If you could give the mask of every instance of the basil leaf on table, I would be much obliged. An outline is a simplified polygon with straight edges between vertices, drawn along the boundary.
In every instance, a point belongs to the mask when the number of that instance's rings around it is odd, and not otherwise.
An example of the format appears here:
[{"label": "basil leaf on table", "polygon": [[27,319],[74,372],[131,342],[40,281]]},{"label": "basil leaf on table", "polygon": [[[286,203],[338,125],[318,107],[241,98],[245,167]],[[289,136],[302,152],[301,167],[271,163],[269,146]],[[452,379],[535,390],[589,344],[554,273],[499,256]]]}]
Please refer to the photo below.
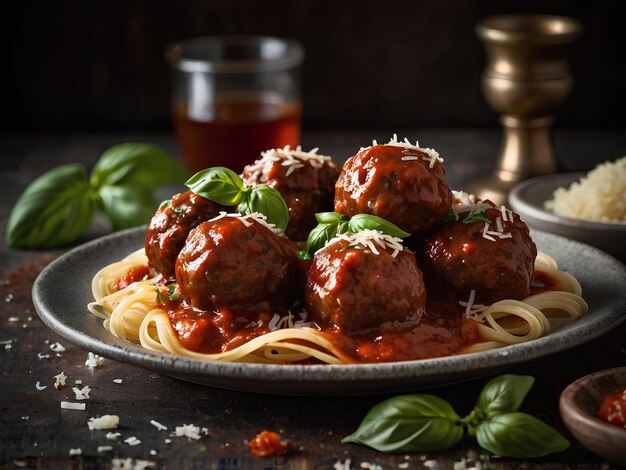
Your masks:
[{"label": "basil leaf on table", "polygon": [[535,379],[530,376],[514,375],[502,375],[490,380],[483,388],[479,396],[476,407],[488,418],[496,415],[513,412],[518,410],[527,394],[533,385]]},{"label": "basil leaf on table", "polygon": [[382,452],[425,452],[446,449],[457,443],[463,437],[463,429],[459,417],[449,403],[433,395],[422,394],[398,396],[382,402],[372,408],[365,417],[356,431],[342,440],[343,443],[350,442],[366,445]]},{"label": "basil leaf on table", "polygon": [[132,227],[140,224],[149,222],[154,214],[158,205],[150,190],[139,186],[125,186],[105,185],[100,188],[98,193],[105,213],[112,223],[115,230],[119,230]]},{"label": "basil leaf on table", "polygon": [[90,223],[95,209],[94,197],[87,183],[85,168],[79,164],[68,164],[54,168],[35,179],[19,197],[9,217],[6,234],[7,246],[21,248],[58,247],[73,241],[83,234]]},{"label": "basil leaf on table", "polygon": [[402,230],[394,224],[384,219],[374,215],[368,214],[357,214],[350,219],[348,227],[351,233],[355,233],[366,229],[373,230],[377,230],[389,235],[400,238],[406,238],[411,234]]},{"label": "basil leaf on table", "polygon": [[244,199],[239,205],[238,209],[239,213],[244,214],[258,212],[266,216],[268,222],[273,223],[277,228],[285,229],[289,220],[289,214],[287,205],[279,192],[275,189],[271,187],[262,185],[258,185],[244,195]]},{"label": "basil leaf on table", "polygon": [[213,167],[201,171],[192,176],[185,184],[195,193],[212,201],[227,206],[232,206],[237,205],[242,202],[244,195],[244,184],[240,177],[233,171],[224,167]]},{"label": "basil leaf on table", "polygon": [[182,182],[187,176],[187,172],[184,167],[158,146],[146,143],[123,143],[110,148],[103,153],[92,171],[90,178],[90,183],[95,189],[105,185],[137,186],[151,190],[165,184]]},{"label": "basil leaf on table", "polygon": [[532,416],[521,412],[513,412],[495,416],[478,424],[476,431],[476,438],[479,445],[483,448],[495,454],[508,457],[527,458],[541,457],[551,453],[563,451],[569,447],[569,442],[552,427]]}]

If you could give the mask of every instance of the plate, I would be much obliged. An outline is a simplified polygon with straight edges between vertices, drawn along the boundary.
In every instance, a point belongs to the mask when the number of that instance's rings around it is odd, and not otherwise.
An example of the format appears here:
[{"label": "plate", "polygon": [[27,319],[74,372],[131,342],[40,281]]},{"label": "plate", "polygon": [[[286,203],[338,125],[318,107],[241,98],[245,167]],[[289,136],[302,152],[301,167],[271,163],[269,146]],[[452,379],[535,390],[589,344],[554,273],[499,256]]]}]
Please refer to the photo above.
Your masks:
[{"label": "plate", "polygon": [[532,228],[562,236],[594,246],[626,262],[626,224],[594,222],[559,216],[543,208],[544,202],[553,198],[554,191],[560,187],[568,187],[586,174],[579,172],[558,174],[544,175],[527,180],[515,186],[509,194],[509,201],[512,209],[519,214],[526,223]]},{"label": "plate", "polygon": [[615,259],[592,247],[549,234],[537,232],[532,234],[539,248],[556,258],[562,268],[575,275],[582,284],[585,298],[591,307],[589,313],[580,319],[542,338],[492,351],[424,360],[377,364],[355,365],[279,365],[212,362],[184,358],[164,353],[153,352],[115,337],[102,327],[102,320],[90,314],[85,306],[91,299],[91,279],[100,268],[143,246],[146,226],[116,233],[87,243],[68,252],[53,262],[40,273],[33,286],[33,301],[39,315],[50,328],[70,342],[108,358],[142,367],[184,380],[210,386],[253,392],[296,395],[349,395],[407,391],[466,380],[494,373],[517,364],[571,348],[597,337],[613,328],[626,318],[626,268]]}]

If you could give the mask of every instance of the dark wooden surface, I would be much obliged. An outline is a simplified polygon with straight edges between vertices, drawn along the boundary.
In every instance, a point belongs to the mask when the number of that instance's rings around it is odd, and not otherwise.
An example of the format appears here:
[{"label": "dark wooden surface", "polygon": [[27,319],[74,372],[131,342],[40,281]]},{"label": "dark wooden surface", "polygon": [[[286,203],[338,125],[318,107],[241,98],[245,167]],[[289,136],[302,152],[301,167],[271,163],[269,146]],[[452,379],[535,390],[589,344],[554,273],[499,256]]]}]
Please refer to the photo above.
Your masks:
[{"label": "dark wooden surface", "polygon": [[[30,289],[39,271],[66,249],[43,251],[18,251],[7,249],[3,241],[0,245],[0,341],[12,339],[10,351],[0,344],[0,468],[139,468],[147,460],[153,468],[284,469],[325,469],[350,460],[350,469],[371,468],[608,468],[607,464],[573,441],[570,450],[530,462],[488,456],[467,439],[451,450],[437,453],[385,455],[363,447],[340,444],[341,438],[354,430],[368,410],[388,395],[334,398],[312,398],[263,395],[215,389],[182,382],[150,371],[109,360],[93,371],[84,366],[87,352],[58,337],[40,322],[32,305]],[[10,208],[25,185],[44,170],[58,164],[78,161],[90,168],[104,149],[121,141],[140,140],[156,142],[177,153],[173,137],[166,133],[142,135],[17,135],[0,137],[2,171],[0,175],[0,229],[3,234]],[[626,323],[604,336],[578,348],[515,367],[510,372],[536,376],[536,382],[522,409],[535,414],[568,436],[558,413],[558,395],[569,382],[590,372],[626,364]],[[498,130],[439,130],[405,131],[410,139],[420,138],[422,145],[436,148],[444,155],[451,185],[460,189],[464,181],[484,173],[491,165],[498,146]],[[618,158],[626,147],[626,133],[597,130],[562,130],[555,136],[561,161],[566,170],[588,168],[602,160]],[[378,131],[305,133],[304,147],[317,146],[340,161],[373,139],[385,140],[390,132]],[[264,429],[271,429],[294,442],[289,456],[272,459],[256,459],[249,454],[245,442]],[[486,379],[477,379],[467,383],[430,390],[451,402],[460,413],[468,412]],[[87,418],[105,414],[119,414],[121,439],[115,442],[105,440],[106,431],[88,431]],[[86,411],[61,410],[60,400],[75,401],[71,388],[77,378],[92,388]],[[207,428],[199,441],[168,436],[175,427],[190,423]],[[62,371],[69,377],[65,389],[54,389],[52,377]],[[97,223],[84,239],[102,235],[108,228]],[[58,355],[49,349],[50,343],[58,341],[67,349]],[[135,435],[142,444],[131,447],[122,440]],[[158,431],[149,421],[153,419],[167,426],[169,431]],[[83,456],[69,458],[69,450],[81,447]],[[97,446],[112,445],[113,451],[99,454]],[[49,387],[39,392],[35,387],[36,381]],[[37,353],[50,354],[49,358],[39,359]],[[112,381],[117,378],[124,379],[120,385]]]}]

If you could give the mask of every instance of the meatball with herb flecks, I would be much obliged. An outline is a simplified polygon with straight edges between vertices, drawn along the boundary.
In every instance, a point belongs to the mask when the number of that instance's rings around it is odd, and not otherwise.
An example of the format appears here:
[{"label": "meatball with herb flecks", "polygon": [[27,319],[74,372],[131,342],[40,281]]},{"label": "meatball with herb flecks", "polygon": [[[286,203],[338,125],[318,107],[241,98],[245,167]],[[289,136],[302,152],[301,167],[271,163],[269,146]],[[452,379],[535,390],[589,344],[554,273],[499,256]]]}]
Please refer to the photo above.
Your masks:
[{"label": "meatball with herb flecks", "polygon": [[305,303],[311,319],[321,325],[338,329],[348,334],[363,333],[376,328],[391,328],[418,322],[425,307],[426,295],[421,271],[418,267],[413,253],[403,247],[399,240],[371,230],[367,230],[351,235],[343,235],[317,252],[308,271],[305,292]]},{"label": "meatball with herb flecks", "polygon": [[537,252],[536,246],[530,237],[528,227],[516,214],[504,207],[498,207],[489,200],[479,202],[467,202],[453,205],[450,215],[425,240],[423,252],[424,261],[422,266],[427,284],[429,294],[459,300],[467,300],[473,290],[476,302],[486,304],[505,299],[514,299],[521,300],[528,296],[534,273],[534,263]]},{"label": "meatball with herb flecks", "polygon": [[289,223],[286,229],[286,235],[294,241],[302,241],[306,239],[310,231],[317,224],[314,215],[318,212],[325,212],[333,210],[335,183],[339,175],[339,171],[329,156],[317,155],[317,149],[307,152],[302,151],[299,146],[294,150],[288,146],[281,149],[273,149],[262,153],[262,158],[245,168],[243,172],[243,179],[247,185],[265,184],[274,188],[282,195],[289,209]]},{"label": "meatball with herb flecks", "polygon": [[276,233],[264,220],[264,216],[256,213],[248,216],[226,215],[201,224],[191,232],[176,261],[176,279],[183,297],[193,308],[208,311],[224,308],[261,309],[287,309],[297,296],[300,277],[300,269],[296,247],[289,239]]},{"label": "meatball with herb flecks", "polygon": [[190,231],[202,222],[209,220],[215,217],[226,208],[190,191],[174,195],[171,200],[163,202],[152,218],[147,231],[145,243],[145,249],[151,270],[167,279],[173,279],[176,259],[185,242]]},{"label": "meatball with herb flecks", "polygon": [[376,145],[362,149],[345,163],[336,184],[335,201],[335,212],[351,216],[361,213],[372,214],[383,218],[395,224],[402,229],[413,234],[423,232],[434,226],[440,218],[447,214],[452,202],[452,195],[445,176],[445,171],[438,153],[430,149],[425,149],[403,142],[394,140],[386,145]]}]

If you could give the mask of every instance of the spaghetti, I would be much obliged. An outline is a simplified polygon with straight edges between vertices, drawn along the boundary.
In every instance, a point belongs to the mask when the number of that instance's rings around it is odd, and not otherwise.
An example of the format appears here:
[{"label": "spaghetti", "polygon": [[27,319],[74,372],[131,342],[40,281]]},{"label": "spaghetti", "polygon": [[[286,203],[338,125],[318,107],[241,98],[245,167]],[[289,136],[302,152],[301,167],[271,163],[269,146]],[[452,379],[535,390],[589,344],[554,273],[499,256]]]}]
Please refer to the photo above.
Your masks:
[{"label": "spaghetti", "polygon": [[[331,337],[313,324],[294,321],[294,315],[289,313],[273,323],[275,329],[259,335],[232,349],[214,353],[199,352],[186,348],[181,342],[166,309],[158,303],[154,279],[136,281],[121,290],[117,289],[119,279],[131,270],[148,264],[143,248],[118,262],[105,267],[97,273],[92,282],[92,293],[96,300],[88,305],[89,312],[104,320],[104,327],[117,337],[139,344],[148,349],[196,359],[281,364],[287,363],[318,362],[330,364],[342,364],[355,362],[354,358],[333,342]],[[577,280],[569,273],[559,270],[556,261],[545,253],[540,253],[535,263],[536,279],[549,277],[561,290],[545,290],[521,300],[500,300],[488,306],[473,304],[473,298],[466,302],[459,302],[465,309],[465,317],[476,322],[482,341],[471,345],[458,352],[467,353],[484,351],[533,340],[546,335],[552,330],[575,320],[587,311],[587,304],[581,296],[582,290]]]}]

